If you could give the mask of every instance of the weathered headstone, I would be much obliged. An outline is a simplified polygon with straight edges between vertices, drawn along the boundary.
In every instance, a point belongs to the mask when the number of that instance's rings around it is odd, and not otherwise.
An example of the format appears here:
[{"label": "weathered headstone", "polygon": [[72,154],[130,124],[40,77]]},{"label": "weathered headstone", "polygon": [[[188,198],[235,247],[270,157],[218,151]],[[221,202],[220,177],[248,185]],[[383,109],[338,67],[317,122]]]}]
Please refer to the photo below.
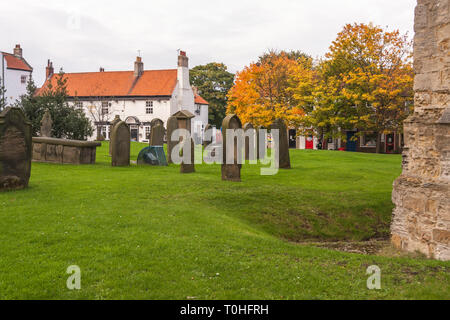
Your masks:
[{"label": "weathered headstone", "polygon": [[130,140],[131,142],[130,130],[127,124],[123,120],[115,125],[113,130],[114,134],[114,138],[112,142],[112,166],[130,166]]},{"label": "weathered headstone", "polygon": [[[278,143],[279,149],[278,147],[279,153],[279,168],[284,169],[290,169],[291,167],[290,161],[289,148],[288,133],[286,125],[282,119],[277,119],[271,124],[270,129],[273,130],[279,130],[279,141],[273,141],[273,143]],[[273,147],[272,145],[272,149],[274,149]]]},{"label": "weathered headstone", "polygon": [[40,136],[43,137],[51,137],[52,125],[53,123],[49,110],[46,110],[43,117],[41,121]]},{"label": "weathered headstone", "polygon": [[13,190],[27,188],[31,172],[32,145],[31,128],[31,123],[25,117],[21,109],[8,107],[0,114],[0,191]]},{"label": "weathered headstone", "polygon": [[189,133],[189,137],[180,137],[180,141],[183,140],[183,150],[187,150],[190,146],[191,158],[191,164],[182,162],[180,170],[181,173],[190,173],[195,172],[194,161],[194,145],[193,141],[190,136],[191,132],[191,119],[195,117],[192,113],[186,110],[181,110],[174,114],[174,116],[178,122],[178,128],[187,130]]},{"label": "weathered headstone", "polygon": [[[257,148],[255,148],[255,144],[257,143],[256,131],[251,123],[246,123],[243,128],[245,133],[247,134],[245,137],[245,160],[247,161],[252,160],[257,160],[258,158],[256,154],[255,155]],[[254,134],[253,136],[253,140],[247,135],[249,134],[248,130],[253,130]],[[253,159],[250,156],[250,151],[252,150]]]},{"label": "weathered headstone", "polygon": [[403,155],[403,173],[394,183],[392,199],[395,206],[391,227],[392,243],[397,247],[410,252],[419,251],[429,257],[441,260],[450,260],[450,109],[450,57],[449,53],[450,35],[450,4],[448,0],[419,0],[415,12],[414,66],[415,76],[414,84],[415,96],[414,112],[404,123],[405,145]]},{"label": "weathered headstone", "polygon": [[190,163],[185,163],[183,160],[180,167],[180,173],[191,173],[195,172],[194,157],[194,142],[192,138],[188,138],[188,139],[183,140],[183,146],[182,151],[183,153],[189,150],[190,148]]},{"label": "weathered headstone", "polygon": [[137,163],[137,165],[144,165],[163,166],[168,166],[164,152],[163,146],[150,146],[141,150],[138,156]]},{"label": "weathered headstone", "polygon": [[[204,129],[204,134],[203,147],[206,148],[211,144],[213,139],[212,134],[212,130],[213,128],[211,124],[207,124]],[[210,137],[206,138],[208,139],[205,138],[207,134],[205,134],[209,131],[211,132]]]},{"label": "weathered headstone", "polygon": [[150,134],[150,140],[149,145],[152,146],[163,146],[164,142],[165,129],[164,128],[160,123],[157,123],[153,126],[152,126]]},{"label": "weathered headstone", "polygon": [[109,153],[111,157],[112,155],[112,146],[114,138],[114,126],[120,122],[121,122],[120,116],[116,115],[112,122],[111,121],[110,128],[110,136]]},{"label": "weathered headstone", "polygon": [[171,157],[172,151],[174,147],[174,146],[178,143],[171,140],[172,133],[177,129],[178,129],[178,121],[176,117],[172,116],[168,118],[167,123],[167,135],[166,133],[167,139],[167,160],[169,164],[173,163]]},{"label": "weathered headstone", "polygon": [[157,118],[155,118],[151,120],[150,124],[151,128],[152,128],[157,125],[159,124],[160,125],[163,127],[164,127],[164,123],[161,119]]},{"label": "weathered headstone", "polygon": [[[223,147],[222,153],[223,161],[221,169],[222,175],[222,180],[232,181],[237,182],[241,182],[241,173],[240,175],[241,168],[241,164],[238,164],[238,155],[239,153],[237,149],[238,148],[236,139],[227,138],[227,129],[239,129],[243,127],[240,120],[235,113],[230,115],[226,116],[222,123]],[[233,163],[227,163],[227,155],[228,149],[234,146],[233,149],[234,150]]]}]

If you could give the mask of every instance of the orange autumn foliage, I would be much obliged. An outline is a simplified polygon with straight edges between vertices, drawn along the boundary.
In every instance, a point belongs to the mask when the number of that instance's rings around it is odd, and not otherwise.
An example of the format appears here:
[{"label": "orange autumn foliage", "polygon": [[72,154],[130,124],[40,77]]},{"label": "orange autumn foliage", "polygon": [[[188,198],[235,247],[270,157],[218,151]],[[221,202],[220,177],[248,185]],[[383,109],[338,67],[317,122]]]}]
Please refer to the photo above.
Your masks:
[{"label": "orange autumn foliage", "polygon": [[293,125],[298,124],[304,113],[301,107],[299,107],[299,97],[301,101],[301,95],[298,89],[302,87],[299,83],[303,81],[308,81],[312,78],[311,61],[306,58],[302,58],[294,59],[283,53],[277,54],[272,52],[268,54],[262,62],[258,63],[253,63],[246,67],[242,71],[237,73],[235,83],[228,95],[229,102],[227,113],[236,113],[243,123],[251,123],[255,126],[267,127],[277,118],[283,119],[287,125]]}]

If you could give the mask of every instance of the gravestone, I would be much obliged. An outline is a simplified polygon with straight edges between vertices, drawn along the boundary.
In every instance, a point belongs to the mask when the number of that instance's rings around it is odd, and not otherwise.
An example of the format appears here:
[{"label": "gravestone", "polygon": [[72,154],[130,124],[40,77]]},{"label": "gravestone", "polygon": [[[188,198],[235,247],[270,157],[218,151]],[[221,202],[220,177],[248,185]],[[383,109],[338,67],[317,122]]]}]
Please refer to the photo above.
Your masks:
[{"label": "gravestone", "polygon": [[172,116],[168,118],[167,123],[167,161],[169,164],[173,163],[171,157],[172,151],[177,142],[171,141],[171,137],[173,132],[177,129],[178,129],[178,121],[176,117]]},{"label": "gravestone", "polygon": [[[203,147],[206,148],[211,144],[213,139],[212,134],[212,130],[213,128],[211,124],[207,124],[204,129],[204,136]],[[206,131],[207,133],[210,129],[211,133],[211,135],[210,139],[205,139],[206,135]]]},{"label": "gravestone", "polygon": [[159,124],[160,125],[163,127],[164,127],[164,123],[161,119],[157,118],[155,118],[151,120],[150,125],[151,129],[155,126]]},{"label": "gravestone", "polygon": [[[250,137],[246,136],[245,137],[245,159],[246,161],[253,160],[257,160],[258,158],[256,154],[255,153],[257,152],[257,148],[255,148],[255,144],[256,144],[258,140],[256,136],[257,133],[254,127],[251,123],[246,123],[244,126],[244,132],[248,133],[246,132],[253,129],[253,130],[255,133],[252,145],[250,145]],[[254,157],[252,160],[250,157],[250,148],[252,148]]]},{"label": "gravestone", "polygon": [[49,110],[46,110],[43,117],[41,121],[40,136],[43,137],[51,137],[52,125],[53,123]]},{"label": "gravestone", "polygon": [[112,143],[112,166],[130,166],[130,140],[131,142],[130,130],[127,124],[123,120],[115,125],[113,131],[114,135],[114,139]]},{"label": "gravestone", "polygon": [[183,145],[182,150],[183,154],[189,147],[190,149],[190,163],[184,163],[184,161],[182,161],[180,168],[180,173],[191,173],[195,172],[194,157],[194,142],[192,138],[188,138],[183,140]]},{"label": "gravestone", "polygon": [[[282,119],[277,119],[271,124],[270,128],[271,130],[278,129],[279,131],[279,139],[278,143],[279,149],[278,147],[279,153],[279,168],[284,169],[290,169],[291,167],[290,161],[289,148],[288,133],[286,125]],[[277,141],[273,141],[272,143],[277,143]],[[274,150],[273,145],[271,150]]]},{"label": "gravestone", "polygon": [[404,135],[403,170],[401,175],[394,183],[392,198],[395,208],[393,212],[391,228],[391,240],[394,246],[409,252],[419,251],[431,258],[442,260],[450,260],[450,67],[450,2],[446,0],[419,0],[415,12],[414,67],[415,76],[414,83],[415,96],[414,113],[404,121]]},{"label": "gravestone", "polygon": [[165,129],[164,128],[160,123],[155,123],[151,128],[150,136],[150,140],[149,145],[152,146],[163,146],[164,142]]},{"label": "gravestone", "polygon": [[113,133],[114,135],[114,126],[120,122],[121,122],[120,116],[116,115],[112,122],[111,121],[110,128],[110,138],[109,151],[109,155],[112,156],[112,145],[114,138]]},{"label": "gravestone", "polygon": [[0,191],[14,190],[27,188],[31,172],[32,143],[31,130],[31,123],[25,117],[21,109],[8,107],[4,111],[0,113]]},{"label": "gravestone", "polygon": [[[230,115],[226,116],[222,123],[223,148],[222,152],[223,160],[221,168],[222,176],[222,180],[238,182],[242,181],[241,180],[241,173],[240,175],[241,168],[241,164],[238,164],[238,158],[237,141],[228,141],[227,136],[227,129],[239,129],[243,127],[240,120],[235,113]],[[227,148],[230,144],[234,146],[234,152],[233,163],[227,164]]]},{"label": "gravestone", "polygon": [[179,129],[186,129],[189,133],[189,137],[180,137],[180,142],[183,138],[183,150],[190,147],[191,149],[191,162],[190,164],[182,162],[180,170],[181,173],[190,173],[195,172],[194,161],[194,145],[193,141],[190,136],[191,134],[191,119],[195,117],[192,113],[186,110],[181,110],[174,114],[174,116],[177,120]]}]

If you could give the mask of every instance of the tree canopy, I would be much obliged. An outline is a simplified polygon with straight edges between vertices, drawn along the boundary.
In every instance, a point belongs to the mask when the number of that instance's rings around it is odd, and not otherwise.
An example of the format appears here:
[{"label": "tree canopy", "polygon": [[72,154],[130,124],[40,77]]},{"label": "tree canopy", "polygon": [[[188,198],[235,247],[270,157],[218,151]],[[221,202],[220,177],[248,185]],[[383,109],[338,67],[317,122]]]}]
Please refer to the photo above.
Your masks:
[{"label": "tree canopy", "polygon": [[234,74],[227,71],[227,67],[222,63],[216,63],[214,62],[204,65],[197,66],[190,70],[190,80],[192,85],[196,87],[200,95],[209,102],[209,122],[219,128],[221,127],[222,121],[225,118],[227,102],[227,95],[230,89],[233,85],[234,78]]}]

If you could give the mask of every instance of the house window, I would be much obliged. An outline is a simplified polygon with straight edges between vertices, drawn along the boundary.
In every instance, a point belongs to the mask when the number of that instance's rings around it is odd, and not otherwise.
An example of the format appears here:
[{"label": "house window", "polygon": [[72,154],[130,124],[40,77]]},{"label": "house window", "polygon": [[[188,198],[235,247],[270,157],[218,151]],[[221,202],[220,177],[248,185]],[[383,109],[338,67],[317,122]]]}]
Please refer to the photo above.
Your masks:
[{"label": "house window", "polygon": [[198,115],[202,114],[201,113],[201,105],[196,105],[196,108],[195,113]]},{"label": "house window", "polygon": [[24,84],[25,84],[27,80],[27,76],[26,75],[22,75],[21,78],[21,83]]},{"label": "house window", "polygon": [[153,114],[153,101],[146,101],[146,114]]},{"label": "house window", "polygon": [[102,110],[101,108],[102,115],[106,115],[109,114],[109,108],[111,104],[108,102],[104,101],[103,103],[102,101]]},{"label": "house window", "polygon": [[79,101],[78,101],[76,102],[75,103],[75,107],[81,109],[83,108],[83,102]]},{"label": "house window", "polygon": [[145,129],[145,139],[149,140],[150,138],[150,126],[146,126]]},{"label": "house window", "polygon": [[106,126],[102,126],[101,131],[101,133],[106,140],[107,138],[107,128]]},{"label": "house window", "polygon": [[377,134],[375,133],[366,133],[361,136],[361,147],[376,147],[377,138]]}]

